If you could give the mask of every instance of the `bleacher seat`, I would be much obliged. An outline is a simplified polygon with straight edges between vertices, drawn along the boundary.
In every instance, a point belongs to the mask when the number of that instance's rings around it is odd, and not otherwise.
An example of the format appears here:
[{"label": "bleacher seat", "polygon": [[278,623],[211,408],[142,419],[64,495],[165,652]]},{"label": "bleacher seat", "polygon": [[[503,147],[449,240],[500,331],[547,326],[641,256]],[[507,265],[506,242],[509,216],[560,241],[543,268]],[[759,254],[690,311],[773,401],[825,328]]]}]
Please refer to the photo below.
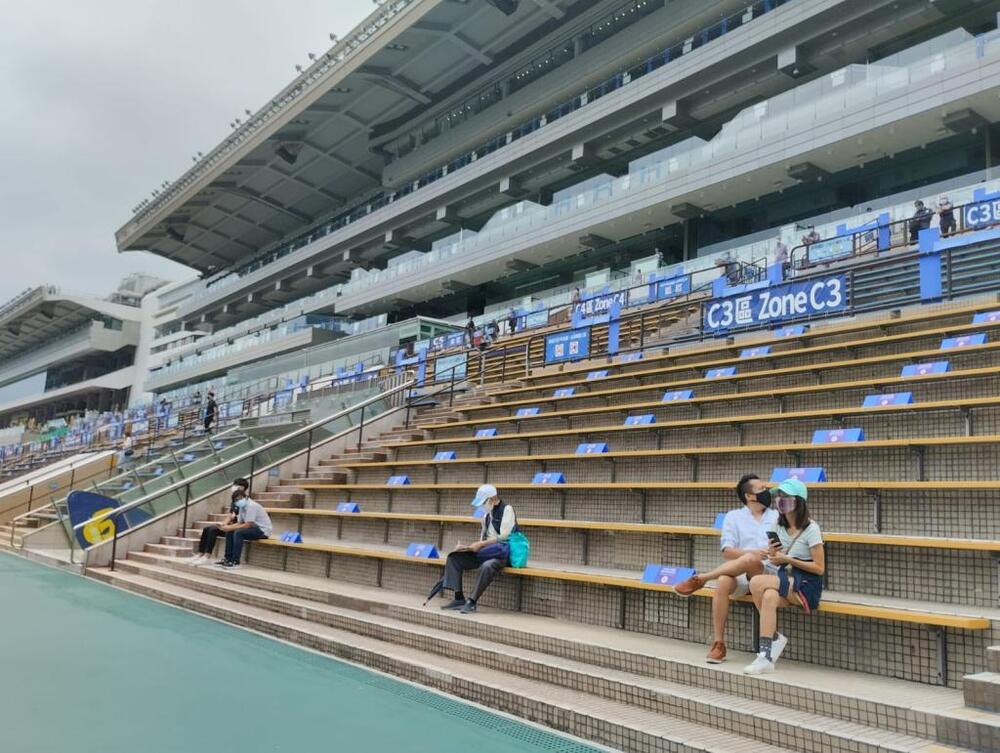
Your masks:
[{"label": "bleacher seat", "polygon": [[[786,339],[762,332],[738,341],[644,350],[642,361],[596,360],[526,372],[529,361],[520,359],[517,377],[471,389],[451,405],[432,401],[416,410],[413,424],[277,479],[255,496],[268,508],[277,530],[299,532],[304,542],[262,541],[249,546],[248,568],[231,575],[179,569],[176,555],[188,554],[199,528],[218,518],[218,511],[145,553],[133,553],[120,579],[126,586],[189,605],[173,585],[204,593],[204,610],[213,614],[210,598],[244,604],[445,655],[483,630],[499,653],[511,645],[527,653],[521,672],[574,689],[616,697],[631,706],[659,710],[684,702],[735,721],[754,704],[785,698],[812,742],[784,746],[804,750],[942,750],[1000,740],[1000,719],[962,705],[992,704],[1000,629],[997,559],[1000,555],[1000,344],[988,342],[948,351],[949,371],[904,377],[902,366],[941,357],[940,340],[972,331],[973,305],[814,327]],[[810,510],[823,527],[827,553],[824,600],[814,617],[783,609],[778,622],[791,639],[775,674],[755,686],[739,674],[739,660],[714,670],[701,662],[711,620],[710,587],[683,601],[670,586],[642,582],[643,569],[649,562],[707,569],[719,560],[716,515],[735,506],[734,481],[747,470],[766,478],[778,467],[822,467],[826,480],[810,484]],[[469,500],[477,485],[489,482],[514,506],[533,547],[528,568],[506,570],[484,596],[481,620],[473,624],[419,605],[445,560],[407,557],[409,542],[428,542],[444,554],[477,534]],[[726,640],[733,652],[756,649],[757,613],[745,597],[733,609]],[[816,430],[862,428],[861,441],[812,443]],[[866,396],[910,392],[910,402],[864,406]],[[777,727],[751,734],[759,742],[783,744]],[[280,636],[283,623],[257,616],[255,624]],[[562,475],[565,483],[533,484],[537,473]],[[706,369],[734,367],[736,374],[707,380]],[[626,415],[653,414],[655,422],[624,425]],[[580,443],[607,444],[607,452],[577,453]],[[742,358],[741,350],[770,345],[770,349]],[[483,661],[513,666],[486,650]],[[354,656],[347,640],[332,651]],[[667,685],[651,690],[652,678],[666,678]],[[408,484],[389,484],[386,479],[406,475]],[[595,369],[607,369],[606,377],[586,378]],[[564,668],[556,680],[549,662]]]}]

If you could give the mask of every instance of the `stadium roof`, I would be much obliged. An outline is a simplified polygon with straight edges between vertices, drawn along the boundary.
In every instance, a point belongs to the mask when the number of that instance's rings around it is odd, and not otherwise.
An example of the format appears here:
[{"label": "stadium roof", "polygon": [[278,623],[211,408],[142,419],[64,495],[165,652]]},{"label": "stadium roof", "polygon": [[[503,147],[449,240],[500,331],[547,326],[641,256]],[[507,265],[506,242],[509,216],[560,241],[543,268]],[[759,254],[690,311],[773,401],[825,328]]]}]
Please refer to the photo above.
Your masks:
[{"label": "stadium roof", "polygon": [[0,308],[0,361],[29,350],[40,344],[61,334],[68,333],[85,324],[96,316],[104,316],[125,320],[139,319],[139,309],[133,307],[76,294],[66,293],[53,286],[41,286],[24,292]]},{"label": "stadium roof", "polygon": [[550,23],[559,23],[573,0],[523,0],[515,13],[507,15],[485,0],[399,0],[383,3],[347,37],[320,56],[291,83],[181,177],[139,208],[133,218],[115,233],[119,250],[146,250],[208,273],[224,268],[343,209],[380,187],[384,159],[371,144],[372,129],[400,127],[417,111],[447,105],[449,97],[518,44],[534,38]]}]

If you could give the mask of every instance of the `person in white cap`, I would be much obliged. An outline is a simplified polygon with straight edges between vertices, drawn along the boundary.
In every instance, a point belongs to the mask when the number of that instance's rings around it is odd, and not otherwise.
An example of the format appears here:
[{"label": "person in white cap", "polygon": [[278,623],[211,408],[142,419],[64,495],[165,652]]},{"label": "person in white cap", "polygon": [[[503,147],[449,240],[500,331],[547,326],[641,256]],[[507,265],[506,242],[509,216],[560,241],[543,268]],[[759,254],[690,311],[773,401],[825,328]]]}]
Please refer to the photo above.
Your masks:
[{"label": "person in white cap", "polygon": [[[454,598],[441,609],[459,610],[463,615],[477,612],[477,602],[499,572],[509,564],[509,546],[506,542],[512,533],[518,530],[515,513],[512,507],[501,500],[498,490],[492,485],[484,484],[478,488],[475,498],[471,502],[473,507],[487,506],[487,512],[483,518],[479,541],[466,546],[460,546],[448,555],[446,563],[443,588],[453,591]],[[463,572],[479,568],[479,573],[475,587],[466,600],[462,584]]]}]

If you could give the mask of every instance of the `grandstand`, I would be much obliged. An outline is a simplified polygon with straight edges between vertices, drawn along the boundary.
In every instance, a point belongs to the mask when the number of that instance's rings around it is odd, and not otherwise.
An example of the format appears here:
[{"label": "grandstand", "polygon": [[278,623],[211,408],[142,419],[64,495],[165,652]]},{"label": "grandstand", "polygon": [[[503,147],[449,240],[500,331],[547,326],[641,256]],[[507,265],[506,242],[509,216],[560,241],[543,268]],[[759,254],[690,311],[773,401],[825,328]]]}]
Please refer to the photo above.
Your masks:
[{"label": "grandstand", "polygon": [[[82,514],[54,493],[39,512],[26,475],[0,538],[20,552],[48,555],[119,587],[424,684],[590,741],[626,751],[1000,751],[1000,349],[1000,6],[973,0],[510,0],[389,0],[171,184],[140,204],[115,236],[120,251],[158,254],[197,269],[198,278],[150,290],[140,304],[130,393],[68,407],[85,440],[61,442],[68,452],[113,447],[126,426],[141,428],[149,454],[133,469],[95,484],[107,505]],[[791,639],[773,675],[742,675],[760,644],[758,613],[747,597],[736,600],[727,628],[728,663],[708,666],[712,585],[683,600],[669,583],[643,579],[648,567],[707,570],[719,561],[719,515],[735,507],[735,480],[751,470],[773,486],[784,474],[809,475],[809,504],[827,542],[823,600],[813,616],[782,609],[778,626]],[[506,568],[472,616],[423,603],[451,549],[477,535],[469,500],[481,483],[497,485],[532,543],[527,568]],[[274,520],[274,536],[250,544],[240,569],[187,566],[202,529],[225,519],[230,482],[241,475]],[[0,313],[21,338],[54,317],[74,317],[37,292]],[[12,432],[8,453],[19,475],[52,461],[52,438]],[[220,429],[212,438],[197,431],[210,389],[218,398]],[[68,408],[48,400],[35,424]]]}]

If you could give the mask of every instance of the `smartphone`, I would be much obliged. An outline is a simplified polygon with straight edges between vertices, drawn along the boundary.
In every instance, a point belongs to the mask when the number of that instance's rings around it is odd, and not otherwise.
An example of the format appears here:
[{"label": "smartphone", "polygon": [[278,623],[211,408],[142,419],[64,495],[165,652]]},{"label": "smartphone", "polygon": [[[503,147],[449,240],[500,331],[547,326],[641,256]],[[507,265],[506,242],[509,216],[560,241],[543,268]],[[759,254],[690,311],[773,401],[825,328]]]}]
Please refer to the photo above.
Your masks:
[{"label": "smartphone", "polygon": [[779,548],[781,547],[781,542],[777,532],[773,531],[767,531],[767,537],[770,544]]}]

